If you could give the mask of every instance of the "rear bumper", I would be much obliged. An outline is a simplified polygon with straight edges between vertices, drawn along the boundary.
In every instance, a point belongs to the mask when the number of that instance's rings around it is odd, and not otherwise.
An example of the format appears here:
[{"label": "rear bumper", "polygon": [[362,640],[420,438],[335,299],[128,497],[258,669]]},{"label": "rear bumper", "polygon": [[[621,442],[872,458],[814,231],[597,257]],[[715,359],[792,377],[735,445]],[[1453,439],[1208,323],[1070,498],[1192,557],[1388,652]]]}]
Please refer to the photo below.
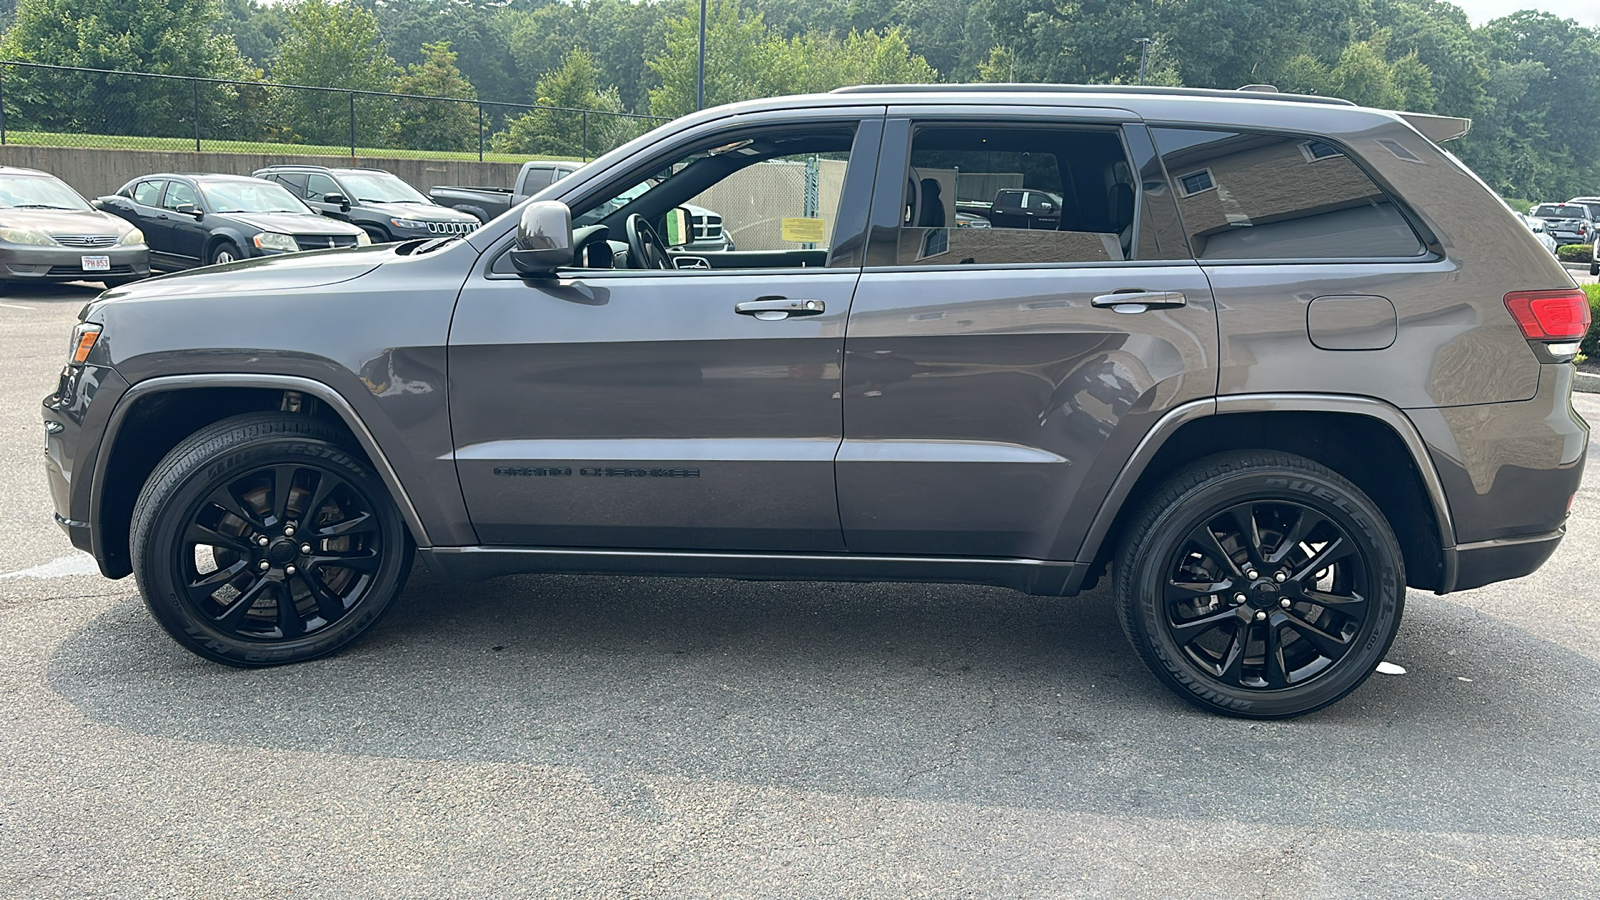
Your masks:
[{"label": "rear bumper", "polygon": [[1565,526],[1551,533],[1515,538],[1492,540],[1460,545],[1454,549],[1456,557],[1454,590],[1466,590],[1501,581],[1523,577],[1537,570],[1556,550],[1565,535]]}]

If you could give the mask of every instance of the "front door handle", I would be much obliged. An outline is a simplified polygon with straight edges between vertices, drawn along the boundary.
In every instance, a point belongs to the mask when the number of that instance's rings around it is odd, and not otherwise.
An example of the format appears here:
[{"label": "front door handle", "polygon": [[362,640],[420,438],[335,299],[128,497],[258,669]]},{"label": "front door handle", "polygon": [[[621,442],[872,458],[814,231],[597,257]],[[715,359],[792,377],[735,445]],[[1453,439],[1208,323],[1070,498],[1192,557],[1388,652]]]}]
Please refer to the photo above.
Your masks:
[{"label": "front door handle", "polygon": [[734,308],[737,314],[752,316],[761,320],[778,320],[795,317],[820,315],[825,312],[825,304],[822,300],[812,299],[792,299],[781,297],[763,297],[755,300],[738,303]]},{"label": "front door handle", "polygon": [[1109,308],[1118,313],[1127,314],[1141,313],[1151,309],[1169,309],[1187,306],[1186,296],[1181,292],[1173,291],[1133,291],[1121,291],[1094,297],[1091,302],[1095,308]]}]

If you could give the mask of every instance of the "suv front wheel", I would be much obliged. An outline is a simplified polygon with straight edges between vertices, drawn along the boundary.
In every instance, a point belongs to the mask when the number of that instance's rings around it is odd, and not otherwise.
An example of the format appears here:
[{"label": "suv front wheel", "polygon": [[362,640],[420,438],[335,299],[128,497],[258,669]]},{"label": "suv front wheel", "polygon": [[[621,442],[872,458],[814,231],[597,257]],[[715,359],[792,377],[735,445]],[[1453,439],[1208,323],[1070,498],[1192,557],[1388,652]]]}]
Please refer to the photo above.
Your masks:
[{"label": "suv front wheel", "polygon": [[341,433],[324,422],[302,415],[258,413],[223,420],[185,439],[160,462],[144,486],[133,513],[131,544],[139,588],[154,617],[178,642],[201,657],[245,668],[302,661],[330,654],[357,638],[374,624],[403,586],[414,553],[410,537],[385,485],[360,458],[340,444]]},{"label": "suv front wheel", "polygon": [[1304,714],[1334,703],[1360,685],[1384,658],[1401,620],[1405,582],[1401,550],[1378,506],[1350,481],[1311,460],[1284,453],[1244,452],[1213,456],[1190,465],[1156,488],[1126,532],[1117,559],[1116,591],[1123,629],[1151,671],[1181,697],[1209,711],[1249,718],[1282,718]]}]

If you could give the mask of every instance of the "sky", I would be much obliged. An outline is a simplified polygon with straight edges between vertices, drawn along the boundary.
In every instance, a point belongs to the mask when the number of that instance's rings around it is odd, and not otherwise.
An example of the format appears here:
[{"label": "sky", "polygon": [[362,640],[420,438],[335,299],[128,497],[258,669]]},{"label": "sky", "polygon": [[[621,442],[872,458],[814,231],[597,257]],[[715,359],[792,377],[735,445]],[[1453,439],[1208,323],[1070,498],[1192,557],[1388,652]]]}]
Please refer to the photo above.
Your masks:
[{"label": "sky", "polygon": [[1575,19],[1581,24],[1592,27],[1600,26],[1600,0],[1519,0],[1451,0],[1465,11],[1473,25],[1478,25],[1522,9],[1534,9],[1553,13],[1563,18]]}]

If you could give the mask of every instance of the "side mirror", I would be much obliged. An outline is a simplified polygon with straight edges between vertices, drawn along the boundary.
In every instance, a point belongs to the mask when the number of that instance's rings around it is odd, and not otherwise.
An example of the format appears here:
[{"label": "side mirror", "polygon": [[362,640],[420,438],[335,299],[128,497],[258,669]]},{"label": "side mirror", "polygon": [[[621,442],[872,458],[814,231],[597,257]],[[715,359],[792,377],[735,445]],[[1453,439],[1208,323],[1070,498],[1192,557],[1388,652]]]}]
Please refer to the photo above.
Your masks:
[{"label": "side mirror", "polygon": [[323,195],[322,202],[338,205],[342,211],[348,211],[350,207],[348,198],[341,194],[337,193],[328,193]]},{"label": "side mirror", "polygon": [[523,209],[518,224],[513,248],[510,252],[512,264],[521,275],[529,277],[551,277],[558,268],[571,265],[573,261],[573,243],[570,208],[558,201],[535,201],[527,204]]},{"label": "side mirror", "polygon": [[680,247],[693,243],[692,217],[688,209],[679,207],[669,211],[666,215],[664,223],[665,241],[669,247]]},{"label": "side mirror", "polygon": [[174,211],[178,213],[198,217],[203,215],[196,205],[191,203],[179,203],[174,207]]}]

